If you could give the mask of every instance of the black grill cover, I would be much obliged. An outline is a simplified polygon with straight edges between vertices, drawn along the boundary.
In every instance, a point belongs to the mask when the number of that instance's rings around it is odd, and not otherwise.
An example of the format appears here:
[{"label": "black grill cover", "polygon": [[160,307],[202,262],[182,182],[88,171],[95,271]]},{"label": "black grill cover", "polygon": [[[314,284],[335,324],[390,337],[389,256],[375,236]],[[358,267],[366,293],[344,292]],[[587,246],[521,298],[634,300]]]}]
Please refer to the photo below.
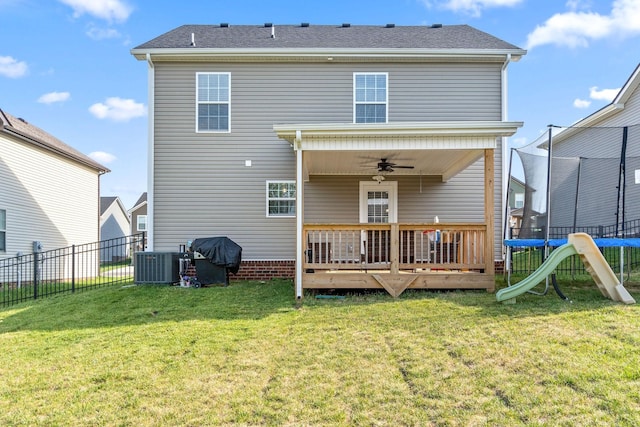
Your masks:
[{"label": "black grill cover", "polygon": [[191,251],[198,252],[207,258],[213,264],[222,267],[226,267],[231,273],[235,274],[239,271],[241,260],[242,247],[226,237],[210,237],[208,238],[198,238],[193,241],[190,247]]}]

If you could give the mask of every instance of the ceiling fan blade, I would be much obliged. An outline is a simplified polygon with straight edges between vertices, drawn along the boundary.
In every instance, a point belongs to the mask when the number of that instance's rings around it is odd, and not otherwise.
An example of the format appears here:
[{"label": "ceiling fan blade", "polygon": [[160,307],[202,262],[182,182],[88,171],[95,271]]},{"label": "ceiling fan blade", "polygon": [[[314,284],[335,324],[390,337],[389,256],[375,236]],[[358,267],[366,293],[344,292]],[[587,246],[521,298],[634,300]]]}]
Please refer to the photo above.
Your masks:
[{"label": "ceiling fan blade", "polygon": [[415,167],[413,166],[407,166],[397,165],[393,165],[394,168],[399,168],[412,169]]}]

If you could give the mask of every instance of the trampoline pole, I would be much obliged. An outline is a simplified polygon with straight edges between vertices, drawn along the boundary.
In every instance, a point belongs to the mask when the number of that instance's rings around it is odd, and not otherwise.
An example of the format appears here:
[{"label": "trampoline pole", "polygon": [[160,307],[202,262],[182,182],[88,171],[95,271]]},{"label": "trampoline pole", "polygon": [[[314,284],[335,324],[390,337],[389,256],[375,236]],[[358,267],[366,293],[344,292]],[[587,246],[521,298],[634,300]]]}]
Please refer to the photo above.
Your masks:
[{"label": "trampoline pole", "polygon": [[[547,172],[546,205],[546,228],[544,257],[545,261],[549,255],[549,245],[551,220],[551,194],[550,190],[552,163],[552,128],[555,125],[549,124],[548,127],[548,153]],[[545,283],[545,289],[544,294],[546,294],[549,288],[549,276],[547,276]]]}]

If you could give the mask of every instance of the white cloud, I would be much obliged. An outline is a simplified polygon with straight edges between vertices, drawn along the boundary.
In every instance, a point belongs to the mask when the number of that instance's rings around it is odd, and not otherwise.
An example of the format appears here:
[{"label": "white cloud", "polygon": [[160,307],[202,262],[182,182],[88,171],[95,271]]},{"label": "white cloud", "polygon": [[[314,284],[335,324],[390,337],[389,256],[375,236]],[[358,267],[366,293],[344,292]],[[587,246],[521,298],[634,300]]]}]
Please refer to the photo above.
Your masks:
[{"label": "white cloud", "polygon": [[575,99],[573,103],[573,106],[577,108],[584,109],[588,108],[591,104],[591,101],[579,99]]},{"label": "white cloud", "polygon": [[603,100],[609,102],[613,101],[620,91],[621,88],[613,89],[606,89],[598,90],[598,87],[595,86],[590,88],[590,98],[596,100]]},{"label": "white cloud", "polygon": [[105,20],[110,22],[114,21],[118,22],[122,22],[126,21],[132,12],[132,7],[121,0],[59,0],[60,2],[69,6],[74,10],[74,17],[78,17],[87,14],[97,18]]},{"label": "white cloud", "polygon": [[43,95],[39,98],[37,102],[46,104],[50,104],[58,102],[64,102],[70,98],[70,92],[52,92]]},{"label": "white cloud", "polygon": [[588,46],[590,41],[611,37],[630,37],[640,34],[640,0],[614,0],[610,14],[604,15],[586,10],[578,12],[577,8],[585,9],[589,5],[570,0],[567,4],[571,11],[554,15],[543,24],[538,26],[528,35],[526,47],[527,49],[546,44],[552,44],[574,48]]},{"label": "white cloud", "polygon": [[114,29],[110,28],[100,28],[93,26],[89,28],[86,34],[91,38],[95,40],[111,39],[116,38],[120,38],[121,36],[120,32]]},{"label": "white cloud", "polygon": [[146,107],[141,103],[137,103],[131,99],[124,99],[117,97],[111,97],[106,99],[105,103],[97,103],[92,105],[89,110],[94,116],[100,119],[109,119],[115,121],[120,121],[125,122],[137,117],[143,117],[146,113]]},{"label": "white cloud", "polygon": [[499,7],[512,7],[522,3],[523,0],[423,0],[423,3],[428,7],[435,6],[442,9],[450,10],[454,12],[461,12],[469,14],[475,17],[479,17],[483,9]]},{"label": "white cloud", "polygon": [[88,156],[94,160],[102,164],[107,164],[112,162],[116,160],[117,158],[113,155],[109,153],[101,151],[97,151],[90,153]]},{"label": "white cloud", "polygon": [[11,78],[17,78],[22,77],[27,74],[28,68],[27,64],[22,61],[18,61],[10,56],[0,56],[0,75]]}]

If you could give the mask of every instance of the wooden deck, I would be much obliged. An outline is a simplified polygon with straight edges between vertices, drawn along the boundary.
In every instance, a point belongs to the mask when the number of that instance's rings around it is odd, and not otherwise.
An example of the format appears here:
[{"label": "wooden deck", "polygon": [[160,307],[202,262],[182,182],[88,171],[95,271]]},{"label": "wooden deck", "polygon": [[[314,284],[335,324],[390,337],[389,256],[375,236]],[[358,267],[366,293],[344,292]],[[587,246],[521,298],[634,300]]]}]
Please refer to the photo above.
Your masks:
[{"label": "wooden deck", "polygon": [[308,224],[304,226],[305,253],[302,278],[302,288],[310,289],[385,289],[394,297],[399,295],[406,289],[483,289],[491,292],[495,290],[492,246],[487,243],[486,224],[460,224],[428,223],[423,224]]}]

